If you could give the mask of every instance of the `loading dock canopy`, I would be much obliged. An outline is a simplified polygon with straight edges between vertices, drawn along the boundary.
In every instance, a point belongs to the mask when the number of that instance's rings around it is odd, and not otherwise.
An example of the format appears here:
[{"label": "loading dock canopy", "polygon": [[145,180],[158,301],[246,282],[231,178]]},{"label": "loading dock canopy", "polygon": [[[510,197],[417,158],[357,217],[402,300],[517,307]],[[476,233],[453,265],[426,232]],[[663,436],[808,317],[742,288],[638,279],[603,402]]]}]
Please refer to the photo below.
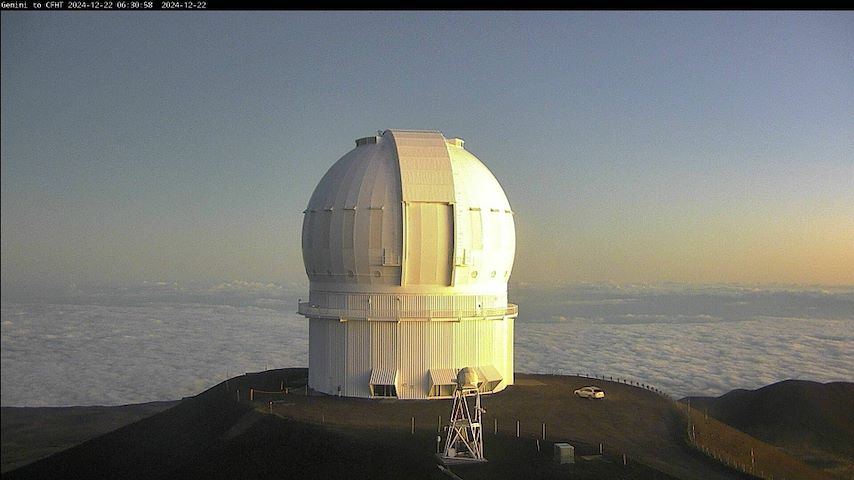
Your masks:
[{"label": "loading dock canopy", "polygon": [[[456,389],[456,377],[457,369],[447,368],[442,368],[438,369],[430,369],[429,372],[431,384],[431,396],[435,396],[450,395],[453,390]],[[490,393],[499,385],[503,378],[497,369],[492,365],[475,367],[478,376],[479,385],[481,392]],[[450,387],[450,391],[439,387]]]},{"label": "loading dock canopy", "polygon": [[369,384],[376,385],[396,385],[397,370],[392,368],[376,368],[372,370]]},{"label": "loading dock canopy", "polygon": [[481,377],[482,382],[486,383],[491,382],[500,382],[503,378],[496,368],[492,365],[485,366],[477,367],[478,373]]},{"label": "loading dock canopy", "polygon": [[481,380],[479,390],[484,393],[489,393],[495,390],[502,380],[503,378],[501,375],[493,365],[488,365],[484,366],[476,367]]},{"label": "loading dock canopy", "polygon": [[431,387],[443,385],[452,385],[456,388],[456,370],[451,368],[446,368],[442,369],[431,369],[429,370],[431,382]]},{"label": "loading dock canopy", "polygon": [[433,397],[452,397],[457,387],[456,381],[457,377],[457,370],[452,368],[440,368],[438,369],[430,369],[429,373],[431,384],[428,396]]}]

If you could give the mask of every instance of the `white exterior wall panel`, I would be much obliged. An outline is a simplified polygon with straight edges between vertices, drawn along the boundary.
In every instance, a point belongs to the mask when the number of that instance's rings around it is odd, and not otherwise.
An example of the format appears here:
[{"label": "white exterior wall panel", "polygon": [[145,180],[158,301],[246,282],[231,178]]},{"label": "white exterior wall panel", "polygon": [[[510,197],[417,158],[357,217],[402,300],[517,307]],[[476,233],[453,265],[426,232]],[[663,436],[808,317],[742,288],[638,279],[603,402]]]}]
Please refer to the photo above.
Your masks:
[{"label": "white exterior wall panel", "polygon": [[319,378],[324,375],[326,366],[321,363],[321,359],[326,357],[326,336],[322,321],[315,319],[309,319],[309,387],[317,389]]},{"label": "white exterior wall panel", "polygon": [[494,327],[492,331],[492,343],[493,353],[492,357],[493,361],[492,365],[499,371],[502,377],[502,383],[497,387],[502,390],[507,384],[506,379],[508,378],[507,369],[507,355],[513,351],[508,352],[506,338],[507,334],[507,320],[504,318],[494,322]]},{"label": "white exterior wall panel", "polygon": [[478,348],[476,362],[472,365],[477,366],[487,365],[494,363],[493,335],[493,331],[497,322],[493,320],[478,320],[476,323],[476,332]]},{"label": "white exterior wall panel", "polygon": [[435,368],[439,369],[446,368],[453,368],[455,364],[454,339],[454,327],[457,322],[428,322],[430,330],[429,344],[431,361],[430,368]]},{"label": "white exterior wall panel", "polygon": [[329,364],[329,392],[336,394],[343,393],[345,381],[346,355],[346,349],[347,345],[346,336],[346,323],[330,321],[329,330],[329,341],[330,347],[328,352]]},{"label": "white exterior wall panel", "polygon": [[398,330],[398,322],[393,322],[378,321],[374,322],[368,322],[370,325],[370,343],[371,367],[384,370],[397,368]]},{"label": "white exterior wall panel", "polygon": [[496,392],[513,383],[512,334],[512,317],[501,319],[472,319],[461,321],[430,321],[426,320],[380,321],[311,319],[309,326],[310,341],[309,358],[309,383],[314,390],[336,395],[340,385],[342,396],[370,397],[369,385],[372,372],[397,372],[397,392],[400,399],[430,399],[430,369],[458,369],[468,366],[484,367],[491,365],[500,373],[503,379]]},{"label": "white exterior wall panel", "polygon": [[309,319],[309,335],[310,339],[309,352],[309,386],[313,389],[327,393],[337,393],[339,384],[343,389],[345,375],[346,343],[345,325],[337,321],[322,319]]},{"label": "white exterior wall panel", "polygon": [[347,335],[347,345],[346,352],[347,358],[345,367],[346,375],[344,394],[348,396],[366,397],[370,396],[369,381],[371,370],[371,330],[369,322],[361,321],[348,321],[346,325]]},{"label": "white exterior wall panel", "polygon": [[430,355],[430,333],[429,322],[419,321],[401,322],[399,326],[399,347],[398,351],[399,357],[399,372],[398,397],[402,399],[413,399],[426,398],[426,392],[429,388],[429,368],[431,364]]},{"label": "white exterior wall panel", "polygon": [[477,322],[472,320],[465,320],[455,323],[454,334],[454,362],[456,365],[469,366],[476,366],[478,357]]},{"label": "white exterior wall panel", "polygon": [[515,367],[514,360],[514,341],[515,317],[506,317],[505,321],[506,323],[506,342],[507,348],[505,357],[506,365],[506,370],[502,372],[505,376],[505,380],[509,386],[514,384],[514,371]]}]

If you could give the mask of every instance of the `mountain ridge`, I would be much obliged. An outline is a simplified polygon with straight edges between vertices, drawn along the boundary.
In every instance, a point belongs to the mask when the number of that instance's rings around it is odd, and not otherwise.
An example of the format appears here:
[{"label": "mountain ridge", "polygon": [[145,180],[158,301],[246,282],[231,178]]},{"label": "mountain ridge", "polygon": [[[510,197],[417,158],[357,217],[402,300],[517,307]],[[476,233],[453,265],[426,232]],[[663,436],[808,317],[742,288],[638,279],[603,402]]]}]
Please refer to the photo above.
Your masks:
[{"label": "mountain ridge", "polygon": [[682,401],[701,411],[756,438],[784,449],[789,453],[809,464],[845,478],[854,478],[854,392],[854,382],[832,382],[822,383],[805,380],[789,379],[753,390],[737,389],[718,397],[685,397]]}]

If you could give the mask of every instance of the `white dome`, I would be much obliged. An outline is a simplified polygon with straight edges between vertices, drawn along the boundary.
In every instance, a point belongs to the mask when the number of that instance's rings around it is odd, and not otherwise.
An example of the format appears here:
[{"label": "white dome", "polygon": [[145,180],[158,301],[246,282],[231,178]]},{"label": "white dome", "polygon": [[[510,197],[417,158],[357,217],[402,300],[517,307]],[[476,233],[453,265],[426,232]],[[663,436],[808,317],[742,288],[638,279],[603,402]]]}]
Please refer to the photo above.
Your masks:
[{"label": "white dome", "polygon": [[334,164],[317,185],[305,212],[302,235],[303,259],[312,290],[347,292],[502,294],[506,297],[506,287],[515,255],[515,231],[512,211],[504,191],[487,167],[463,148],[463,140],[445,138],[439,131],[386,130],[382,135],[356,140],[357,146]]},{"label": "white dome", "polygon": [[321,392],[356,397],[393,397],[403,399],[450,398],[456,388],[458,369],[464,369],[465,384],[479,381],[478,390],[491,394],[513,384],[513,327],[519,310],[507,300],[507,284],[516,251],[513,215],[504,192],[492,173],[474,156],[466,151],[460,139],[445,139],[441,132],[388,130],[380,135],[356,140],[356,147],[333,165],[318,184],[305,211],[302,235],[303,258],[310,283],[309,300],[299,304],[299,313],[309,318],[309,387]]}]

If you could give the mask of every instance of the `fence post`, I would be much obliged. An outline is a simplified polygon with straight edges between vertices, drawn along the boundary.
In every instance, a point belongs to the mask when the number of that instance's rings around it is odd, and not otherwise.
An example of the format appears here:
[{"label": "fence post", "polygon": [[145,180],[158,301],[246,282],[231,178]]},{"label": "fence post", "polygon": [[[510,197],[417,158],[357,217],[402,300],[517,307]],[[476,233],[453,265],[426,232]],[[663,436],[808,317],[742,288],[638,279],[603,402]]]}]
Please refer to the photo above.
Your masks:
[{"label": "fence post", "polygon": [[414,434],[415,426],[414,420],[414,417],[415,416],[411,417],[411,434],[415,435]]},{"label": "fence post", "polygon": [[273,414],[273,402],[271,401],[269,402],[270,414]]},{"label": "fence post", "polygon": [[601,442],[599,445],[599,454],[603,454],[603,445]]},{"label": "fence post", "polygon": [[497,418],[494,418],[494,435],[497,435]]},{"label": "fence post", "polygon": [[516,437],[519,438],[520,434],[520,424],[518,420],[516,422]]},{"label": "fence post", "polygon": [[546,436],[546,423],[542,423],[542,439],[545,440]]}]

